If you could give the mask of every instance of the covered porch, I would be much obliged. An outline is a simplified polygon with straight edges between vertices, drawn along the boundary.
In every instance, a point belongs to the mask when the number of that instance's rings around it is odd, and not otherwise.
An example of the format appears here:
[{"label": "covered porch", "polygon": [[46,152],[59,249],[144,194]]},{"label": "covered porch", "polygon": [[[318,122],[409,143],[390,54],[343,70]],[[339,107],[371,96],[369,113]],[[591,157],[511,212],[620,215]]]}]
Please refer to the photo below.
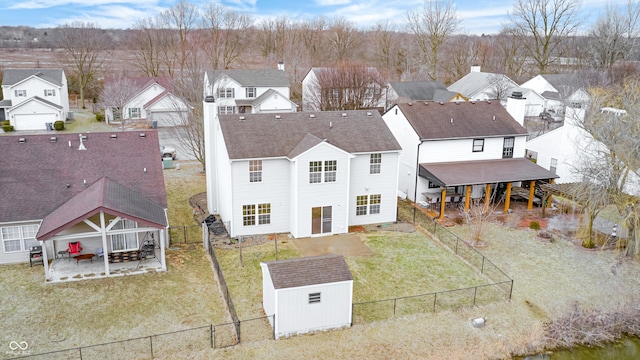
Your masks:
[{"label": "covered porch", "polygon": [[483,204],[486,212],[491,202],[504,202],[503,212],[509,212],[511,201],[519,199],[526,200],[528,209],[532,209],[534,204],[542,205],[551,202],[536,193],[537,182],[552,183],[557,175],[524,158],[456,162],[430,163],[419,163],[419,171],[418,188],[424,199],[417,202],[439,211],[439,218],[444,218],[446,209],[451,207],[468,212],[472,204]]}]

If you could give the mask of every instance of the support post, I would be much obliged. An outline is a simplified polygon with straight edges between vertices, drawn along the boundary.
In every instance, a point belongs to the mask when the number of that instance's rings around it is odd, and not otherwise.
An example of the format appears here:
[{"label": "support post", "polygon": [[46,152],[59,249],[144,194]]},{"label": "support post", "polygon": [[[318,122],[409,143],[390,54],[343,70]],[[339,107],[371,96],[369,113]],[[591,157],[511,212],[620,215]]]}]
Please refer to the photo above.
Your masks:
[{"label": "support post", "polygon": [[[546,207],[549,208],[550,208],[552,203],[553,197],[551,193],[549,193],[549,195],[547,199],[547,202]],[[549,180],[550,185],[551,184],[554,184],[555,180],[553,178]]]},{"label": "support post", "polygon": [[491,198],[491,184],[489,183],[486,184],[485,192],[484,207],[484,212],[486,213],[488,211],[490,198]]},{"label": "support post", "polygon": [[530,181],[529,196],[527,208],[528,210],[532,210],[533,206],[533,202],[535,195],[535,180],[532,180]]},{"label": "support post", "polygon": [[440,212],[439,219],[443,219],[445,214],[445,207],[446,201],[445,203],[446,192],[446,188],[444,188],[441,190],[440,207]]},{"label": "support post", "polygon": [[507,213],[508,213],[510,206],[510,198],[511,194],[512,184],[511,182],[507,183],[507,184],[505,196],[505,203],[504,212]]},{"label": "support post", "polygon": [[464,209],[465,213],[468,213],[470,204],[470,199],[472,190],[472,186],[470,185],[466,185],[465,198],[465,202]]}]

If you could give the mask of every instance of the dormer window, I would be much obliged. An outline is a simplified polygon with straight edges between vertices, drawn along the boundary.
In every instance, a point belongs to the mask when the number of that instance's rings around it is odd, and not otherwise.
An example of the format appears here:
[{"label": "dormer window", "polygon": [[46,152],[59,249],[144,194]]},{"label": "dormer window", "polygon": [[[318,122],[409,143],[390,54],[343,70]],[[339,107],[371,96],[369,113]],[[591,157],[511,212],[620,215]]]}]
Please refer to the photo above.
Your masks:
[{"label": "dormer window", "polygon": [[27,95],[27,94],[26,90],[15,90],[14,93],[15,97],[26,97]]},{"label": "dormer window", "polygon": [[56,96],[55,93],[55,89],[45,89],[44,92],[44,96],[47,97],[51,97]]}]

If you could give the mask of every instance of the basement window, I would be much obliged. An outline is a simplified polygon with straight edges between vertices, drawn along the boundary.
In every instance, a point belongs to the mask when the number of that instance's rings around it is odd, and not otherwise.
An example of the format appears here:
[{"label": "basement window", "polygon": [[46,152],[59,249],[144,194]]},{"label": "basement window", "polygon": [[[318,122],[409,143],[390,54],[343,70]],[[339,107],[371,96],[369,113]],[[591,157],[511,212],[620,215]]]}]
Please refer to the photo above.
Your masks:
[{"label": "basement window", "polygon": [[309,296],[309,304],[320,303],[321,301],[321,293],[319,292],[315,293],[310,293]]}]

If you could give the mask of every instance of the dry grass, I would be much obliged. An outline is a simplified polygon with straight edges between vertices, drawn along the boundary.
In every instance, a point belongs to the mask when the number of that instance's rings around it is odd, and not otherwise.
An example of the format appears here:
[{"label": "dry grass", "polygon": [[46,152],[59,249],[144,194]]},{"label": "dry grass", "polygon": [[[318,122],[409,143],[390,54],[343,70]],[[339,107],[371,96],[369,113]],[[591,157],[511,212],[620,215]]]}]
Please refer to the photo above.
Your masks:
[{"label": "dry grass", "polygon": [[[0,330],[0,343],[3,347],[11,341],[27,341],[32,354],[158,334],[229,321],[211,266],[201,245],[193,244],[166,252],[168,272],[53,284],[45,283],[42,267],[25,264],[0,266],[0,312],[2,319]],[[186,210],[189,196],[202,191],[204,182],[194,172],[188,165],[183,173],[173,175],[171,171],[165,171],[172,221],[178,221]],[[156,338],[158,349],[168,352],[189,348],[186,344],[197,342],[193,349],[200,349],[208,346],[210,338],[202,335],[202,330],[188,333],[163,336]],[[134,353],[135,341],[118,346]],[[104,347],[100,347],[90,350],[99,353],[109,350]],[[190,181],[185,180],[183,174],[192,172]],[[2,350],[0,358],[12,355]],[[101,357],[114,357],[114,353],[109,351],[110,355]]]}]

